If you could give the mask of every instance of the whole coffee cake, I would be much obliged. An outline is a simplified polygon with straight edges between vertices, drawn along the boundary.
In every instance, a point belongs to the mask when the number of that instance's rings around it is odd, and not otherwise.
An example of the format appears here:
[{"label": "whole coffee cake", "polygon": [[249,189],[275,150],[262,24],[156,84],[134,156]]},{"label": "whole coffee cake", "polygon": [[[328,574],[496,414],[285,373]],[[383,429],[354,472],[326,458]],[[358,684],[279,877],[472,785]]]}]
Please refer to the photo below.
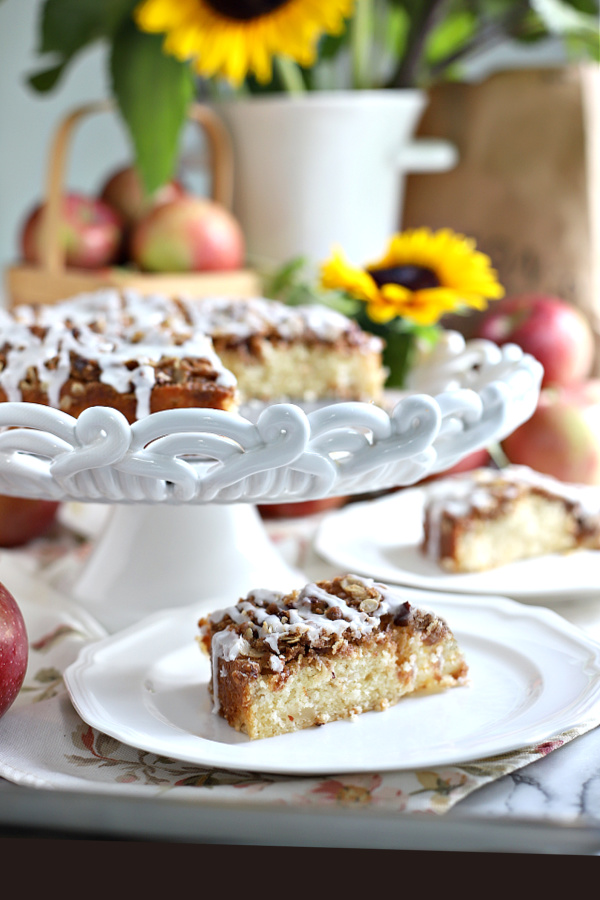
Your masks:
[{"label": "whole coffee cake", "polygon": [[363,332],[355,322],[324,306],[291,307],[265,298],[211,298],[190,300],[109,289],[86,294],[52,305],[18,306],[9,312],[0,309],[0,401],[20,401],[40,403],[64,410],[75,417],[88,407],[98,405],[116,407],[132,422],[159,410],[182,407],[206,407],[238,412],[241,402],[380,400],[386,375],[382,362],[382,340]]}]

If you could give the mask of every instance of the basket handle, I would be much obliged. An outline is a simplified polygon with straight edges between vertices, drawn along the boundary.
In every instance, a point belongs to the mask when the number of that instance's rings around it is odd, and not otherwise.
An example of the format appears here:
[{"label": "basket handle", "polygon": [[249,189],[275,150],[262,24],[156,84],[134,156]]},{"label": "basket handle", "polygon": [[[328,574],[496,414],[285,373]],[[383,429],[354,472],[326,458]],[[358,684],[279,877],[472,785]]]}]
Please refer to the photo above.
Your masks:
[{"label": "basket handle", "polygon": [[[74,129],[82,119],[96,113],[112,111],[115,105],[110,101],[99,101],[81,106],[69,114],[58,126],[52,143],[46,183],[46,208],[41,235],[41,267],[53,274],[61,273],[65,268],[65,253],[58,240],[67,156]],[[221,119],[208,106],[192,103],[187,117],[201,126],[208,140],[209,167],[211,172],[211,198],[231,209],[233,194],[233,154],[229,134]]]}]

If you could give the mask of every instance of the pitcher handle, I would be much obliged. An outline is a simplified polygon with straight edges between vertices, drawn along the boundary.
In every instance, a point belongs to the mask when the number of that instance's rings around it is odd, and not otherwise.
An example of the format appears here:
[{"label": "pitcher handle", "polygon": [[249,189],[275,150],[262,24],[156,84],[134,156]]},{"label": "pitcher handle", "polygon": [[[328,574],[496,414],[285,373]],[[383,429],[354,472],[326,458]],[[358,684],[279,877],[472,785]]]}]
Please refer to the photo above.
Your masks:
[{"label": "pitcher handle", "polygon": [[398,167],[406,172],[422,173],[447,171],[455,167],[458,162],[459,156],[456,146],[450,142],[442,139],[428,138],[420,138],[405,144],[398,155],[396,160]]}]

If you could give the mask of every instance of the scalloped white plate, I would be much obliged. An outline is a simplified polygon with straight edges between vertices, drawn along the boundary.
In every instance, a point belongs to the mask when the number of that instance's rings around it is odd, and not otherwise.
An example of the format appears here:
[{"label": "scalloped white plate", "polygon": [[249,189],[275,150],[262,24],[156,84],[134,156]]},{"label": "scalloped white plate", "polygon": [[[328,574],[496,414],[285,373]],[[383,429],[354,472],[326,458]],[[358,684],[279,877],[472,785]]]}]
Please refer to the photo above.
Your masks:
[{"label": "scalloped white plate", "polygon": [[76,710],[88,724],[121,741],[147,751],[199,764],[227,769],[299,775],[408,769],[456,764],[537,744],[567,729],[600,720],[600,646],[550,610],[524,606],[504,598],[466,598],[406,590],[406,597],[416,606],[434,610],[446,619],[464,650],[470,669],[471,684],[436,694],[408,697],[386,712],[369,712],[351,720],[253,742],[213,713],[208,688],[211,667],[195,641],[197,617],[207,611],[206,604],[155,614],[137,625],[85,648],[65,673],[65,681]]},{"label": "scalloped white plate", "polygon": [[473,594],[499,594],[521,600],[538,598],[547,600],[570,599],[577,595],[600,594],[600,551],[583,550],[568,554],[554,554],[516,562],[481,573],[449,573],[421,552],[423,510],[429,487],[425,485],[399,491],[380,499],[353,504],[328,515],[321,524],[315,537],[314,547],[318,554],[344,571],[354,571],[382,581],[425,589]]}]

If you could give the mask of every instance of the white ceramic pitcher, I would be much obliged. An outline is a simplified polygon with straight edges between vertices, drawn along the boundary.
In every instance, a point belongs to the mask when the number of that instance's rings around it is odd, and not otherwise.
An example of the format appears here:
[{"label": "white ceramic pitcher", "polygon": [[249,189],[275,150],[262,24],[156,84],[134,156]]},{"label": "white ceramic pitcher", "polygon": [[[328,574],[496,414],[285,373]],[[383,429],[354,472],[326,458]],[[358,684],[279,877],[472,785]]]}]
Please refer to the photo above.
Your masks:
[{"label": "white ceramic pitcher", "polygon": [[391,234],[400,227],[405,173],[450,170],[457,162],[457,150],[445,140],[414,139],[414,133],[427,102],[427,94],[417,89],[389,90],[312,92],[301,95],[267,95],[221,101],[213,106],[228,128],[233,142],[234,170],[233,209],[245,232],[248,252],[253,263],[280,263],[300,255],[317,264],[329,255],[334,244],[341,244],[352,263],[364,264],[381,255]]}]

